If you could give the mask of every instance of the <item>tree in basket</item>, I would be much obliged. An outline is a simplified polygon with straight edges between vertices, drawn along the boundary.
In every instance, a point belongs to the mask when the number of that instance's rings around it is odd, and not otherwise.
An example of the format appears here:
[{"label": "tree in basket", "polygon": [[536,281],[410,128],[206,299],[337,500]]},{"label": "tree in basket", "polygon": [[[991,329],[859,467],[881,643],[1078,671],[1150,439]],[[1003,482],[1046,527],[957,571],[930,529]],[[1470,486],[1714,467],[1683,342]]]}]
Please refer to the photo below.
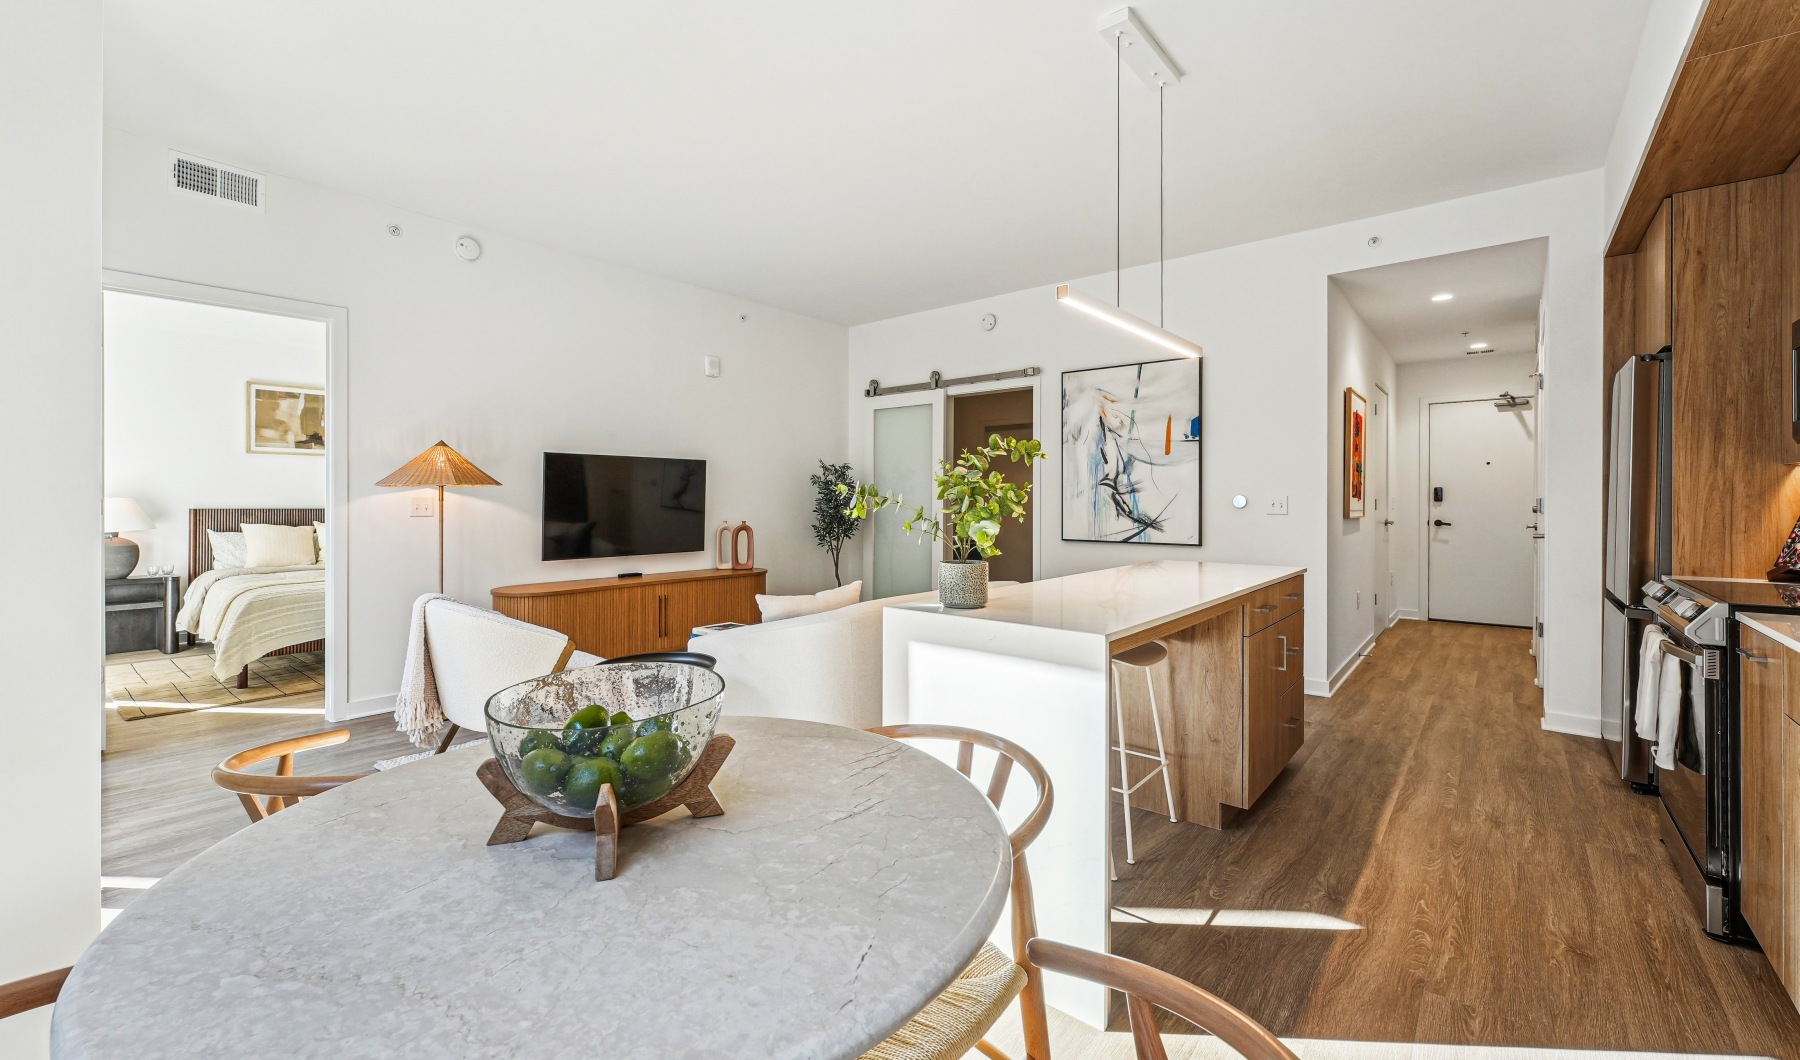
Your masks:
[{"label": "tree in basket", "polygon": [[[987,557],[1000,554],[996,541],[1006,517],[1022,521],[1033,484],[1011,482],[991,466],[1002,458],[1027,464],[1043,457],[1041,442],[994,435],[985,446],[965,451],[953,462],[941,463],[933,481],[939,513],[929,514],[925,505],[916,506],[903,522],[904,531],[949,544],[952,559],[939,561],[939,596],[946,608],[980,608],[987,603],[988,573]],[[857,520],[867,519],[882,508],[903,506],[901,496],[884,494],[874,483],[853,486],[839,484],[835,491],[851,500],[844,513]]]},{"label": "tree in basket", "polygon": [[809,480],[815,490],[813,531],[817,545],[827,551],[833,565],[834,580],[841,588],[840,558],[844,545],[853,538],[860,524],[845,510],[841,496],[855,485],[850,463],[830,464],[821,460],[819,473],[812,475]]}]

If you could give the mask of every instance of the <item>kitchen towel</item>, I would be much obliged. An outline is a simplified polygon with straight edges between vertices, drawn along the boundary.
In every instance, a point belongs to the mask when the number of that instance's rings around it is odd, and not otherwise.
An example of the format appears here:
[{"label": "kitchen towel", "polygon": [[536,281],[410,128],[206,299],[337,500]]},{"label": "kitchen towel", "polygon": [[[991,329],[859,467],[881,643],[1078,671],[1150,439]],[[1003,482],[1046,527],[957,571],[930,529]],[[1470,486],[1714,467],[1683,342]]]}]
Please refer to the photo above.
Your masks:
[{"label": "kitchen towel", "polygon": [[1657,722],[1652,756],[1658,771],[1673,771],[1676,764],[1676,743],[1684,708],[1682,662],[1665,652],[1662,656],[1661,670],[1657,691]]},{"label": "kitchen towel", "polygon": [[1658,694],[1662,657],[1660,646],[1667,638],[1659,626],[1650,623],[1646,628],[1641,643],[1635,711],[1635,732],[1638,737],[1647,740],[1655,740],[1657,732],[1658,708]]}]

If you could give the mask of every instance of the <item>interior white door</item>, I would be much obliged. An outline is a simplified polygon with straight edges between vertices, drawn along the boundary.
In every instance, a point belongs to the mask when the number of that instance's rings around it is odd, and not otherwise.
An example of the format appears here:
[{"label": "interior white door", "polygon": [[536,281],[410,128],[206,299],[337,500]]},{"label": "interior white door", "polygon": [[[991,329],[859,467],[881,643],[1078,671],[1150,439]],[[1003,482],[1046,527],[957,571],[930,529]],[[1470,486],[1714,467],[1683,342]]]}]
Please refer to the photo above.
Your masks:
[{"label": "interior white door", "polygon": [[[921,504],[933,506],[932,477],[945,451],[945,398],[942,391],[882,396],[871,399],[869,447],[870,465],[861,481],[874,483],[889,495],[901,497],[908,508]],[[870,583],[865,589],[865,598],[881,598],[927,591],[935,586],[937,548],[930,540],[907,534],[902,527],[905,516],[901,510],[889,509],[876,513],[865,530],[865,566]]]},{"label": "interior white door", "polygon": [[1429,619],[1530,627],[1533,620],[1534,588],[1533,505],[1535,413],[1531,408],[1499,410],[1492,399],[1430,404],[1427,512]]},{"label": "interior white door", "polygon": [[1372,632],[1378,636],[1388,627],[1392,610],[1392,568],[1390,540],[1393,522],[1389,491],[1389,431],[1391,395],[1378,384],[1373,389],[1367,434],[1368,444],[1367,476],[1371,506],[1368,518],[1375,520],[1376,542],[1373,570],[1375,581],[1371,608]]}]

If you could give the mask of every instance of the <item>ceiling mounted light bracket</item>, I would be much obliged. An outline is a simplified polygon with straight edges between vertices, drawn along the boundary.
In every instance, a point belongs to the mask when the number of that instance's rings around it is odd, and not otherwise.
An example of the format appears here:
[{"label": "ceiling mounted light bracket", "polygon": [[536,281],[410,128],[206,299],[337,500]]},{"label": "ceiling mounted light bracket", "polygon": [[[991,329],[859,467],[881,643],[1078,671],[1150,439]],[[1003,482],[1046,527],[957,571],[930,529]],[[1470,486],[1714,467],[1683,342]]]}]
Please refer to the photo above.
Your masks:
[{"label": "ceiling mounted light bracket", "polygon": [[1178,83],[1182,74],[1130,7],[1123,7],[1099,19],[1098,32],[1108,49],[1120,48],[1123,62],[1152,89]]}]

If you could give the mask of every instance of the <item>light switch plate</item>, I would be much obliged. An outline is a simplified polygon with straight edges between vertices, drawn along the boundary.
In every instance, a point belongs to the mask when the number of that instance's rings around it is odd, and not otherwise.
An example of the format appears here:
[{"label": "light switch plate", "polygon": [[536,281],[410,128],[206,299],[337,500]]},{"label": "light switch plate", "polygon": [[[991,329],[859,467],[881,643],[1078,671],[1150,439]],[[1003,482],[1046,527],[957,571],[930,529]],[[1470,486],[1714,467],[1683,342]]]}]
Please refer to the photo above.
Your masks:
[{"label": "light switch plate", "polygon": [[420,517],[429,518],[433,516],[433,506],[434,496],[430,493],[415,493],[411,499],[411,517]]},{"label": "light switch plate", "polygon": [[1273,515],[1284,515],[1288,514],[1288,499],[1285,495],[1268,500],[1267,505],[1266,514]]},{"label": "light switch plate", "polygon": [[721,357],[708,355],[703,357],[703,372],[706,377],[715,378],[721,376]]}]

